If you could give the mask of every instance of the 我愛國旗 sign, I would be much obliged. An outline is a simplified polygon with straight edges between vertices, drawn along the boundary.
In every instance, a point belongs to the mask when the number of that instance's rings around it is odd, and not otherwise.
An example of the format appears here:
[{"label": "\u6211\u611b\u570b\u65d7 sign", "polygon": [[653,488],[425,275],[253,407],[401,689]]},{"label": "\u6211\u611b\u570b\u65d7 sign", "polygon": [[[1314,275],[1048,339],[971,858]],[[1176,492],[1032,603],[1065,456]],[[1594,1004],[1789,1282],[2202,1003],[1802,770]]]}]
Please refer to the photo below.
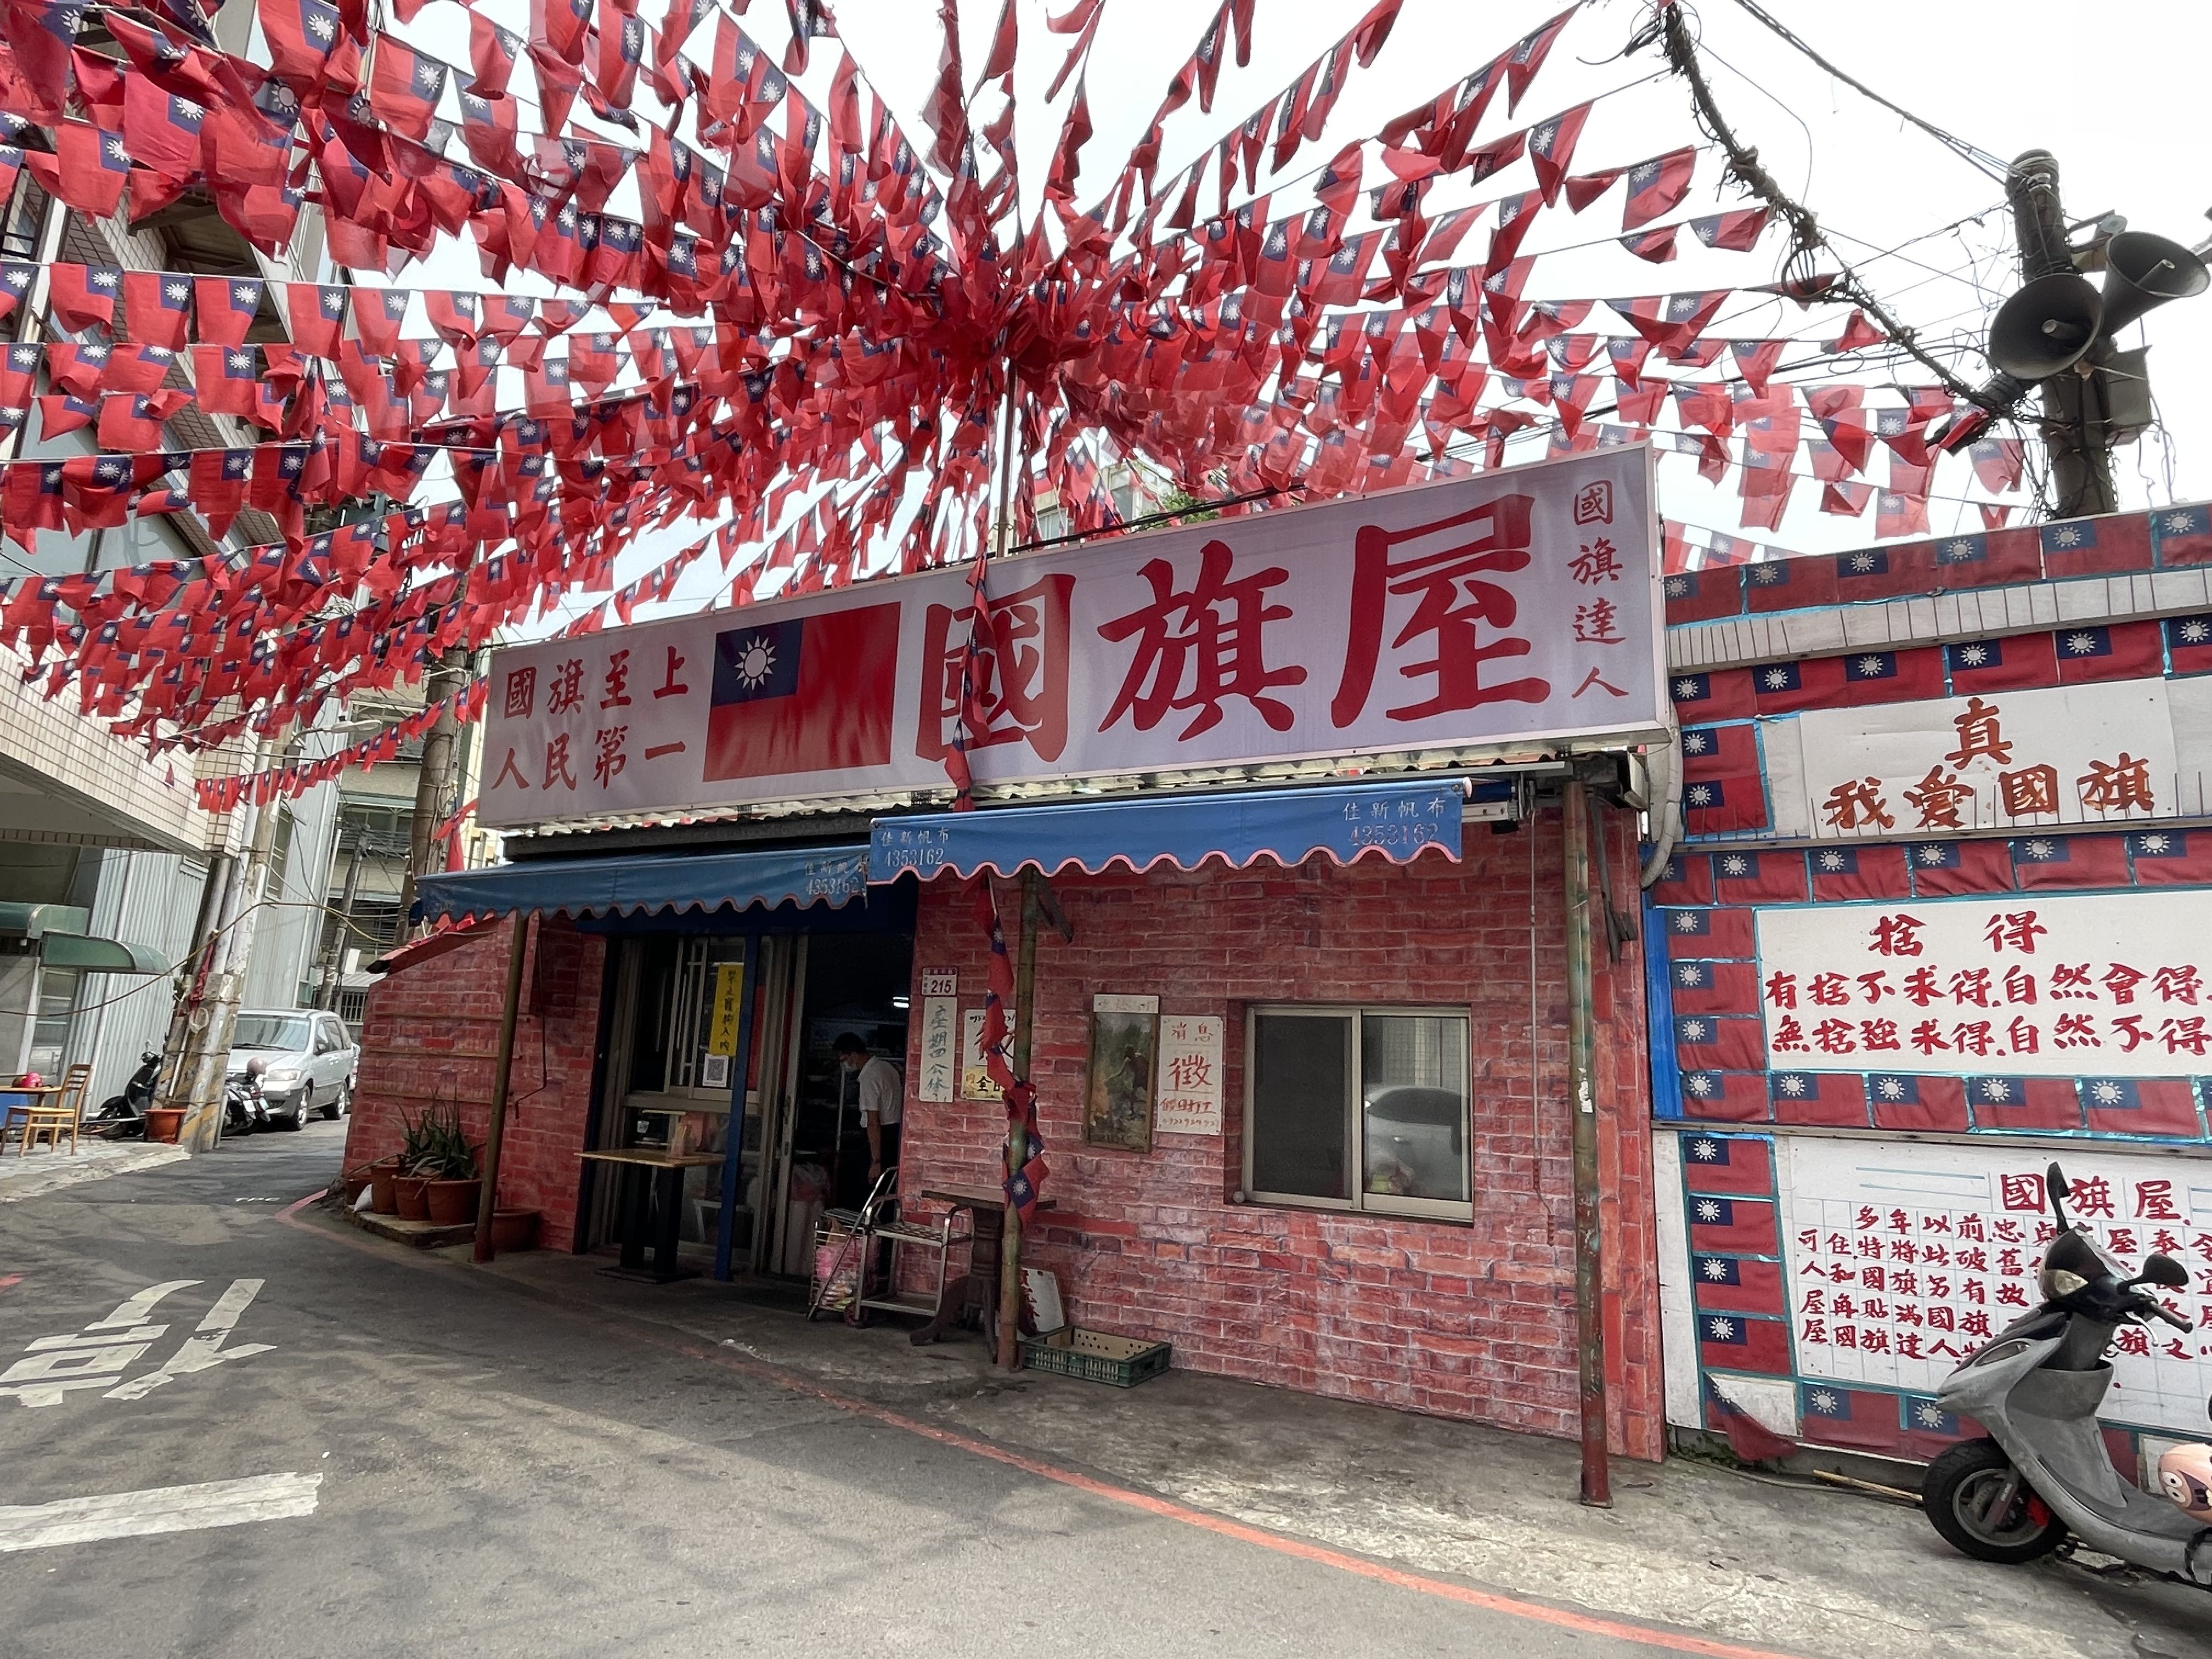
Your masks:
[{"label": "\u6211\u611b\u570b\u65d7 sign", "polygon": [[963,663],[972,682],[968,756],[979,793],[1002,785],[1580,739],[1656,737],[1667,714],[1650,453],[1632,447],[1291,511],[1228,519],[994,563],[988,580],[989,623],[970,662],[969,566],[501,651],[491,667],[480,817],[489,826],[848,799],[941,796],[960,722]]}]

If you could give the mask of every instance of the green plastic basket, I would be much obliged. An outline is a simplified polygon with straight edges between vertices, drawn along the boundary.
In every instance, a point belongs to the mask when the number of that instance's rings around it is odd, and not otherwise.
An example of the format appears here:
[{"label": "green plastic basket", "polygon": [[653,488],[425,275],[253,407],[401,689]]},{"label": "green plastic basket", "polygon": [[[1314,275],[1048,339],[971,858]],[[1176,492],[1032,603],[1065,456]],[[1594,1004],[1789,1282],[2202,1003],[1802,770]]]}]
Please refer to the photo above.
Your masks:
[{"label": "green plastic basket", "polygon": [[1170,1369],[1171,1345],[1071,1327],[1042,1338],[1023,1338],[1021,1344],[1025,1368],[1128,1389]]}]

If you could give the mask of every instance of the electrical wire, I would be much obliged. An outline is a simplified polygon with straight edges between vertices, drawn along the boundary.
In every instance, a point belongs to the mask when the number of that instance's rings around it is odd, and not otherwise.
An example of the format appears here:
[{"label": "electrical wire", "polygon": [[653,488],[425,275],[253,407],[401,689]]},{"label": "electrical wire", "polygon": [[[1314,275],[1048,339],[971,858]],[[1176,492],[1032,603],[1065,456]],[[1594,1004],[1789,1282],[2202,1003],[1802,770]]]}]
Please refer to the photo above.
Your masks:
[{"label": "electrical wire", "polygon": [[2009,166],[1996,155],[1962,139],[1879,94],[1822,55],[1754,0],[1736,0],[1736,3],[1754,19],[1832,76],[1924,132],[1969,163],[2001,183],[2008,178]]}]

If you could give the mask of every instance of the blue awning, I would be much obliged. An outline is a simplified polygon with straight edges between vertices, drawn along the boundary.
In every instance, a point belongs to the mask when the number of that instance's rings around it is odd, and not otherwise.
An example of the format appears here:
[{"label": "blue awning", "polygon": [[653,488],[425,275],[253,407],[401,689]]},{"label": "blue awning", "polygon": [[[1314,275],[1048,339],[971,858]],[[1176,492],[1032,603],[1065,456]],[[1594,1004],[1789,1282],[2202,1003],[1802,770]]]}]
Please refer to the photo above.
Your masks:
[{"label": "blue awning", "polygon": [[414,913],[417,919],[459,918],[534,912],[576,917],[815,904],[837,908],[863,896],[866,878],[866,849],[856,848],[817,848],[684,855],[676,854],[526,861],[470,871],[424,876],[418,880]]},{"label": "blue awning", "polygon": [[986,869],[1006,877],[1031,864],[1049,876],[1072,866],[1093,875],[1118,861],[1139,872],[1164,860],[1186,872],[1216,856],[1241,869],[1264,856],[1289,867],[1322,853],[1340,865],[1370,854],[1399,864],[1432,847],[1455,860],[1461,851],[1465,783],[1455,778],[1245,793],[1100,800],[882,818],[874,823],[868,879],[880,884],[911,872],[926,878],[948,870],[963,878]]}]

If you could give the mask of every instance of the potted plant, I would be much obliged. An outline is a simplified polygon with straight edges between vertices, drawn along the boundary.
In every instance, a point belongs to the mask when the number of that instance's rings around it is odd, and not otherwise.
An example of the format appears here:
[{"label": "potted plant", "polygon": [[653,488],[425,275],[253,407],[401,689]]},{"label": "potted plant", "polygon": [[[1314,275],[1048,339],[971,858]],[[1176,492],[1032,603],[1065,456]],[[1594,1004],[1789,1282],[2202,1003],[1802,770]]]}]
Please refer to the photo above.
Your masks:
[{"label": "potted plant", "polygon": [[181,1107],[150,1106],[143,1113],[144,1137],[149,1142],[174,1144],[179,1141],[183,1124],[187,1115],[186,1109]]},{"label": "potted plant", "polygon": [[456,1225],[475,1221],[482,1188],[475,1153],[466,1139],[456,1109],[449,1107],[441,1113],[434,1108],[425,1114],[427,1133],[424,1149],[413,1165],[416,1172],[428,1177],[425,1194],[428,1218],[434,1224]]},{"label": "potted plant", "polygon": [[428,1221],[429,1217],[426,1194],[430,1177],[420,1167],[429,1155],[433,1143],[432,1121],[437,1109],[434,1104],[418,1118],[404,1120],[403,1142],[392,1185],[395,1212],[400,1219]]}]

